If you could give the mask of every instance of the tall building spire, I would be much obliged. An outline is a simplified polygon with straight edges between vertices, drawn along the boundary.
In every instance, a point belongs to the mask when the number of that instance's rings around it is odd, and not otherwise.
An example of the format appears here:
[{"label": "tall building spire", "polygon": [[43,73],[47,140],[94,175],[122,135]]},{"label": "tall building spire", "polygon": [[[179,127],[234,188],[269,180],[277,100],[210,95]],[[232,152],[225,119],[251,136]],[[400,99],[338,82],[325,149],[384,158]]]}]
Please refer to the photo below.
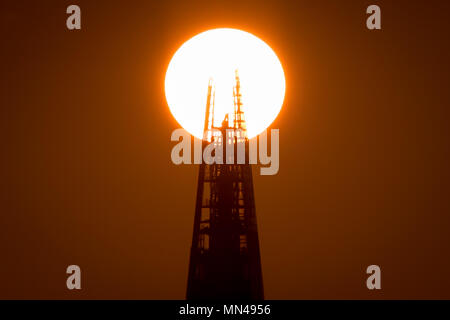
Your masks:
[{"label": "tall building spire", "polygon": [[[230,128],[227,114],[220,128],[214,128],[213,117],[214,95],[211,81],[208,86],[207,103],[205,118],[205,133],[215,144],[221,144],[224,151],[224,144],[231,145],[236,151],[238,142],[245,142],[245,164],[237,164],[235,151],[233,156],[235,161],[231,164],[226,163],[200,164],[194,222],[194,227],[190,258],[187,292],[187,299],[247,299],[260,300],[264,298],[259,244],[257,228],[252,172],[248,159],[249,142],[246,136],[240,136],[240,132],[245,132],[245,124],[242,106],[239,76],[236,71],[236,84],[233,90],[234,104],[233,123]],[[203,146],[207,143],[204,139]]]}]

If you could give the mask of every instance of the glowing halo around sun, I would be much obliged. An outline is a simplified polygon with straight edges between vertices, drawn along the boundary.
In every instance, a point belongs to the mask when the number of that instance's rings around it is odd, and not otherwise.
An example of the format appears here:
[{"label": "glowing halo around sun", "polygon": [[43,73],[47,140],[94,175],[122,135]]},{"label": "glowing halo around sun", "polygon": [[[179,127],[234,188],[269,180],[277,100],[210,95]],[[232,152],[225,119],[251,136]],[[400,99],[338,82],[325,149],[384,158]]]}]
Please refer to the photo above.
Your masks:
[{"label": "glowing halo around sun", "polygon": [[264,131],[276,118],[282,106],[285,93],[285,78],[282,66],[274,51],[263,41],[250,33],[235,29],[222,28],[206,31],[195,36],[186,42],[176,51],[169,64],[165,79],[165,91],[166,99],[172,114],[182,127],[190,133],[201,139],[203,135],[203,131],[208,83],[211,78],[215,89],[215,125],[219,127],[226,114],[233,111],[233,87],[235,83],[235,70],[238,70],[241,83],[241,88],[243,108],[249,139]]}]

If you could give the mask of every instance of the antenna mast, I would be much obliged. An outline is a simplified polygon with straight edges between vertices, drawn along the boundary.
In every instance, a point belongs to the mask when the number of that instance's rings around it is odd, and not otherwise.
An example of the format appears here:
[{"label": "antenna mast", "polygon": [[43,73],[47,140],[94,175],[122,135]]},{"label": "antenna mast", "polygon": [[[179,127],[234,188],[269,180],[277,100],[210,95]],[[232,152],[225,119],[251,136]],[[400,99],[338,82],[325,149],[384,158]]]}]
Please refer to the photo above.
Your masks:
[{"label": "antenna mast", "polygon": [[245,136],[246,134],[246,126],[243,109],[242,108],[242,104],[241,97],[242,99],[241,90],[240,79],[239,77],[238,70],[235,70],[235,81],[236,83],[233,89],[234,105],[234,122],[233,127],[236,129],[242,129],[244,133]]}]

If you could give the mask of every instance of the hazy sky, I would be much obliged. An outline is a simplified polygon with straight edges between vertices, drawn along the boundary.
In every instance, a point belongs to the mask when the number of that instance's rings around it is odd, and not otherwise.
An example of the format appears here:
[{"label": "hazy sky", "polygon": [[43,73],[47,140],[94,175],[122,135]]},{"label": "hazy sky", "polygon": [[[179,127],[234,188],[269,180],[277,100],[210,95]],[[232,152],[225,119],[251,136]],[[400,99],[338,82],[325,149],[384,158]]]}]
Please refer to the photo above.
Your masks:
[{"label": "hazy sky", "polygon": [[[0,241],[0,298],[106,298],[183,299],[185,295],[198,169],[194,166],[175,166],[170,160],[170,134],[179,126],[171,115],[164,99],[164,75],[171,57],[183,42],[204,30],[221,27],[239,28],[260,37],[276,51],[286,73],[286,96],[284,106],[271,128],[280,128],[280,170],[277,176],[254,175],[255,193],[265,293],[267,299],[390,298],[449,298],[450,277],[449,120],[448,1],[376,1],[382,12],[382,31],[369,31],[365,25],[367,1],[226,1],[219,3],[208,1],[4,1],[0,5],[2,80],[0,127],[1,144]],[[77,263],[82,269],[82,290],[77,292],[66,290],[66,266]],[[374,292],[366,289],[366,269],[372,263],[382,267],[382,291]],[[67,31],[65,7],[77,3],[82,9],[82,30]]]}]

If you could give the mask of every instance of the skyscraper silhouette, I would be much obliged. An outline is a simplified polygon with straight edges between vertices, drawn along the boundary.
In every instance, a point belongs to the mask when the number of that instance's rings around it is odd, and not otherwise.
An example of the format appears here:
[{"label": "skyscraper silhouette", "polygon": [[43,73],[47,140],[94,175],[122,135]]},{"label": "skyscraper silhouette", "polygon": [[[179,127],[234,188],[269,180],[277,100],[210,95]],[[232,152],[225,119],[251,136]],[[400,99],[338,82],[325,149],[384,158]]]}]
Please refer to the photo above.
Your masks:
[{"label": "skyscraper silhouette", "polygon": [[208,87],[204,129],[203,150],[211,143],[220,150],[232,150],[231,154],[226,153],[225,157],[216,154],[216,161],[211,164],[204,163],[200,164],[199,172],[192,244],[190,258],[187,292],[187,299],[264,299],[259,246],[251,165],[249,163],[249,145],[241,99],[240,80],[236,70],[235,85],[233,89],[234,105],[234,111],[231,116],[227,115],[223,121],[221,127],[214,127],[214,92],[211,80]]}]

